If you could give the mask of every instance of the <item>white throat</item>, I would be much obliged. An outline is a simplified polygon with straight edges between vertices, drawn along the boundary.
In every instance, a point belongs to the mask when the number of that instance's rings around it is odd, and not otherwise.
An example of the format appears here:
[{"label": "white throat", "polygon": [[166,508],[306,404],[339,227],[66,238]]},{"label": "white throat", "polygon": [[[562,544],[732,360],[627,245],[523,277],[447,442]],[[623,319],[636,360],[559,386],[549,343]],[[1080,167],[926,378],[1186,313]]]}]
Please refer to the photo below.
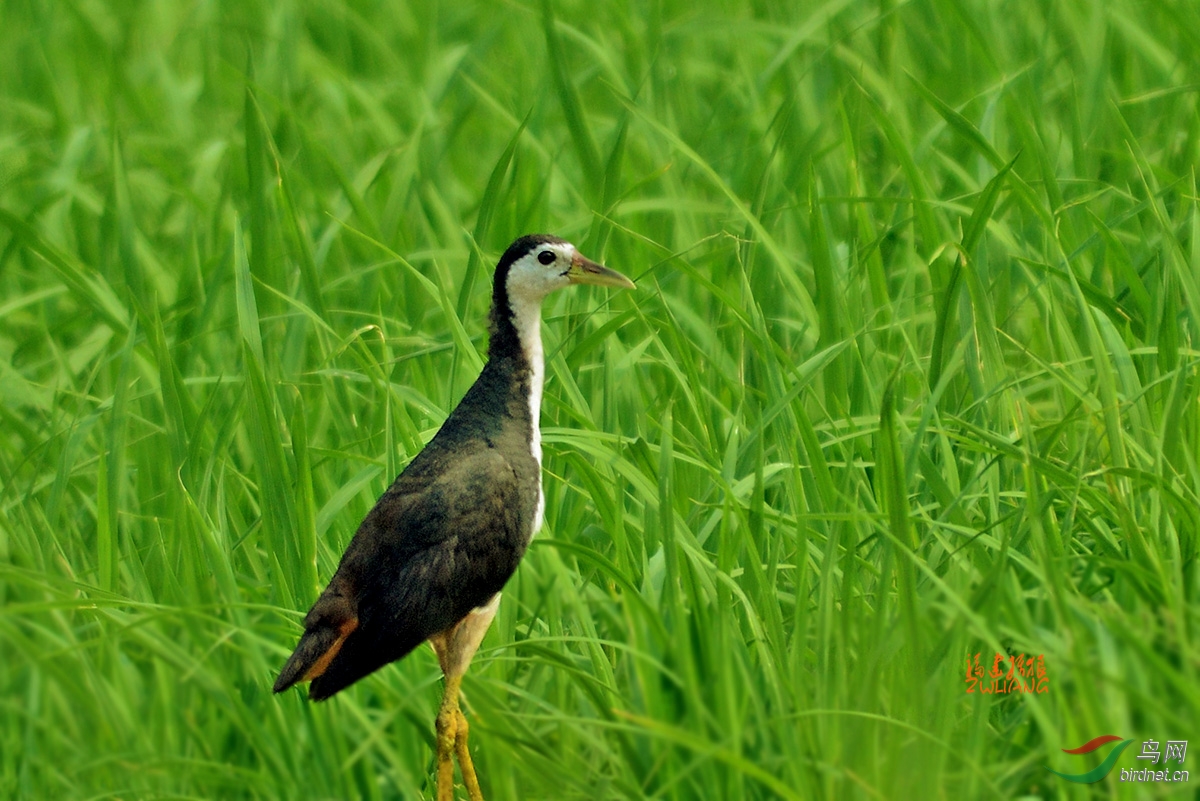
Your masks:
[{"label": "white throat", "polygon": [[529,404],[531,424],[531,453],[538,465],[538,497],[533,530],[535,534],[541,527],[544,514],[544,497],[541,484],[542,451],[540,433],[540,408],[544,382],[544,355],[540,330],[540,315],[542,298],[531,297],[522,293],[510,293],[509,302],[513,317],[513,321],[524,355],[529,363],[531,372],[530,381]]}]

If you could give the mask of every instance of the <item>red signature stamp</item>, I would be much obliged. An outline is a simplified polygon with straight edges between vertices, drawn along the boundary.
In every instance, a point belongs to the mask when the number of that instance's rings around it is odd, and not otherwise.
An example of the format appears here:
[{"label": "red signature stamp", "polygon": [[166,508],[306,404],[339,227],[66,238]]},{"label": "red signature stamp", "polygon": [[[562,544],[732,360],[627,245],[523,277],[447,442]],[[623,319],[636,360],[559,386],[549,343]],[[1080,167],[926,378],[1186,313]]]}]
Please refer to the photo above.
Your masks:
[{"label": "red signature stamp", "polygon": [[966,693],[997,694],[1020,693],[1046,693],[1049,689],[1049,682],[1045,665],[1044,655],[1040,654],[1036,656],[995,654],[990,671],[984,668],[980,660],[980,652],[972,656],[968,654],[965,675]]}]

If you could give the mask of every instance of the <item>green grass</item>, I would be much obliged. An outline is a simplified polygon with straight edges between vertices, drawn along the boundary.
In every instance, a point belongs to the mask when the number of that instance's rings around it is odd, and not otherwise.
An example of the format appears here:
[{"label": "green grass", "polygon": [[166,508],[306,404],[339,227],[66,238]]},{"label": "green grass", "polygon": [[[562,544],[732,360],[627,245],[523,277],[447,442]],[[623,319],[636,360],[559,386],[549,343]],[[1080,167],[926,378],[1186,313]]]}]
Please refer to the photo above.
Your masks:
[{"label": "green grass", "polygon": [[[1045,771],[1085,772],[1100,760],[1061,753],[1101,733],[1136,739],[1118,765],[1137,769],[1141,740],[1200,738],[1200,498],[1200,215],[1199,10],[1186,0],[1030,3],[971,0],[833,0],[783,12],[762,2],[624,4],[363,2],[119,3],[9,0],[0,16],[0,797],[29,799],[430,798],[432,726],[441,681],[426,648],[322,705],[269,691],[308,607],[371,503],[442,421],[481,366],[490,265],[516,234],[550,230],[639,281],[638,292],[563,292],[547,303],[546,519],[463,686],[476,760],[488,798],[821,799],[1195,797],[1195,786],[1073,785]],[[966,694],[966,658],[1007,652],[1044,656],[1050,691],[1039,696]]]}]

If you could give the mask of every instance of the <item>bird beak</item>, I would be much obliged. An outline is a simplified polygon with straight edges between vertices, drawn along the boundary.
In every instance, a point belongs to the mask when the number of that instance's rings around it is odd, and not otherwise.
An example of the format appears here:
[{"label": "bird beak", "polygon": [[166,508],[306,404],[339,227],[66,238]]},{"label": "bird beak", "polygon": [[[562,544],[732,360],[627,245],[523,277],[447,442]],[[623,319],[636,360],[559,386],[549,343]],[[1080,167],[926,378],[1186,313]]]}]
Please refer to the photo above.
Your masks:
[{"label": "bird beak", "polygon": [[586,284],[619,288],[635,289],[635,284],[625,276],[618,272],[596,263],[577,253],[573,257],[567,274],[570,284]]}]

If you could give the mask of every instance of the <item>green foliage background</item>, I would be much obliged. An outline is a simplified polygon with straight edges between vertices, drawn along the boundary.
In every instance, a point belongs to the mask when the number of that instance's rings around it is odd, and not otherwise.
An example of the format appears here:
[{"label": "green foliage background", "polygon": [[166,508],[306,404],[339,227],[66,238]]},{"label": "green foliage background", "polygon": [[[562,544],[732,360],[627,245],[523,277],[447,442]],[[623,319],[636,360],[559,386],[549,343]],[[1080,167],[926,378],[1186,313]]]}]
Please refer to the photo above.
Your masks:
[{"label": "green foliage background", "polygon": [[[992,3],[976,0],[769,2],[521,3],[6,0],[0,17],[0,797],[29,798],[429,798],[432,724],[441,682],[426,649],[320,706],[268,692],[309,605],[365,511],[447,414],[481,366],[490,265],[516,234],[551,230],[639,281],[638,292],[564,292],[547,302],[546,524],[510,588],[464,688],[477,762],[488,798],[820,799],[1171,797],[1171,786],[1069,785],[1045,771],[1084,772],[1099,760],[1060,753],[1102,733],[1157,740],[1200,736],[1200,582],[1196,567],[1200,480],[1200,222],[1195,167],[1200,161],[1200,9],[1185,0]],[[966,694],[966,658],[1044,654],[1050,691],[1039,695]]]}]

